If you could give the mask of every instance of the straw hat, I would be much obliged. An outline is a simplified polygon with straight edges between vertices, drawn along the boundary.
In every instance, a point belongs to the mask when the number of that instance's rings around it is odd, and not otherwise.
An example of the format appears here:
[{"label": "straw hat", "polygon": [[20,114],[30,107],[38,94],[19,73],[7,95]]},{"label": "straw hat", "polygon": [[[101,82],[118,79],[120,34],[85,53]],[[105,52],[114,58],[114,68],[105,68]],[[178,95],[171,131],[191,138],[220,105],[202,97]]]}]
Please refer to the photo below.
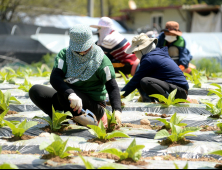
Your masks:
[{"label": "straw hat", "polygon": [[113,29],[114,26],[113,23],[112,19],[111,19],[107,17],[102,17],[99,21],[98,25],[90,25],[90,27],[95,28],[109,28]]},{"label": "straw hat", "polygon": [[135,52],[138,51],[142,50],[147,47],[154,42],[157,46],[158,40],[157,38],[149,38],[146,34],[142,33],[141,34],[136,36],[133,38],[131,47],[129,47],[126,51],[126,53],[130,54]]},{"label": "straw hat", "polygon": [[161,31],[163,31],[172,33],[178,36],[181,36],[182,34],[182,33],[179,29],[179,23],[178,23],[174,21],[170,21],[166,23],[165,27],[166,28]]}]

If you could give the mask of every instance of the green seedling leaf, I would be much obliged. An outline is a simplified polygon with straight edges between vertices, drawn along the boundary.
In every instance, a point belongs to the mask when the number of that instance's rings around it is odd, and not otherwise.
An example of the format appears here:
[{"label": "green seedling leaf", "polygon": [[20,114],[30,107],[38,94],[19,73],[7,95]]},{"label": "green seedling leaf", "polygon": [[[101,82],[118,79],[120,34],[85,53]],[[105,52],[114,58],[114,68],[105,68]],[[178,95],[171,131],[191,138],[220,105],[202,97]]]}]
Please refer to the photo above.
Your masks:
[{"label": "green seedling leaf", "polygon": [[222,150],[217,150],[219,151],[216,151],[208,153],[209,154],[222,156]]},{"label": "green seedling leaf", "polygon": [[156,98],[161,102],[163,102],[167,105],[169,105],[168,101],[163,95],[157,94],[152,94],[154,95],[149,95],[149,97],[152,97]]},{"label": "green seedling leaf", "polygon": [[93,165],[88,161],[84,159],[80,154],[79,156],[82,160],[87,170],[88,169],[95,169]]},{"label": "green seedling leaf", "polygon": [[106,137],[106,139],[110,140],[111,139],[117,137],[131,138],[128,136],[128,135],[120,131],[113,131],[112,133],[108,133]]},{"label": "green seedling leaf", "polygon": [[215,90],[207,90],[213,94],[215,94],[220,98],[222,98],[222,94],[219,92]]},{"label": "green seedling leaf", "polygon": [[[188,169],[188,162],[187,162],[184,168],[182,169]],[[176,163],[174,163],[176,169],[180,169]]]},{"label": "green seedling leaf", "polygon": [[112,154],[120,158],[123,153],[121,150],[114,148],[110,149],[105,149],[99,152],[100,153],[107,153]]},{"label": "green seedling leaf", "polygon": [[107,164],[98,168],[99,169],[126,169],[126,167],[122,165],[118,164],[114,164],[108,163],[110,164]]},{"label": "green seedling leaf", "polygon": [[183,99],[175,99],[172,103],[172,104],[185,103],[191,103],[187,100]]},{"label": "green seedling leaf", "polygon": [[170,136],[169,132],[167,130],[163,129],[164,130],[160,130],[159,133],[158,131],[154,138],[155,139],[159,139],[163,138],[168,137]]},{"label": "green seedling leaf", "polygon": [[41,119],[45,121],[50,125],[51,129],[53,129],[53,126],[52,121],[50,117],[40,117],[36,116],[32,119]]},{"label": "green seedling leaf", "polygon": [[133,159],[133,160],[137,162],[140,158],[142,153],[139,152],[143,150],[142,149],[146,146],[142,145],[137,145],[133,147],[131,147],[128,151],[129,157]]},{"label": "green seedling leaf", "polygon": [[14,101],[16,102],[12,102],[16,104],[21,104],[21,102],[13,96],[11,96],[9,100],[9,104],[10,103],[13,101]]},{"label": "green seedling leaf", "polygon": [[172,104],[175,99],[175,96],[177,92],[177,89],[174,90],[169,94],[168,99],[168,103],[170,106],[171,102]]},{"label": "green seedling leaf", "polygon": [[16,165],[12,164],[9,164],[5,163],[1,165],[0,164],[0,169],[19,169]]},{"label": "green seedling leaf", "polygon": [[119,72],[122,76],[124,78],[125,84],[126,85],[130,80],[126,78],[125,74],[123,74],[120,70]]}]

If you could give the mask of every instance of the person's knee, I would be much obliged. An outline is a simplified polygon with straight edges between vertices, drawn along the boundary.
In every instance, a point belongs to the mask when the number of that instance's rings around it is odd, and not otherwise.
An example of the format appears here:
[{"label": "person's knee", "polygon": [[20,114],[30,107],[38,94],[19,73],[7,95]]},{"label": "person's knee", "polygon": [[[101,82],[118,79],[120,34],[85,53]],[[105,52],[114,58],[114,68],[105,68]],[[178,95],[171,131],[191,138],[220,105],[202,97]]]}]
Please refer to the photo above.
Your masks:
[{"label": "person's knee", "polygon": [[30,88],[29,92],[29,96],[32,100],[33,99],[38,96],[38,92],[40,85],[34,85]]},{"label": "person's knee", "polygon": [[146,77],[142,79],[141,78],[140,85],[143,90],[146,89],[150,86],[151,82],[149,79],[149,78]]}]

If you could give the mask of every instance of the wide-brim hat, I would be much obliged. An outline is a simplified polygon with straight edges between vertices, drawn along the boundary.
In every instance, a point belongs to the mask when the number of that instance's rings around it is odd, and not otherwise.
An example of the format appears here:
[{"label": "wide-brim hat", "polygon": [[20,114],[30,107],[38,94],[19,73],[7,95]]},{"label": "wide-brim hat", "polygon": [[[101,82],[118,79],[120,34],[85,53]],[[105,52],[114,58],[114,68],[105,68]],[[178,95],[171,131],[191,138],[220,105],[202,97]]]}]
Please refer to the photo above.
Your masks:
[{"label": "wide-brim hat", "polygon": [[113,27],[113,23],[112,19],[111,19],[107,17],[102,17],[99,21],[98,25],[90,25],[90,27],[94,28],[98,28],[96,29],[101,28],[109,28],[113,29],[114,25]]},{"label": "wide-brim hat", "polygon": [[142,33],[139,35],[138,35],[133,38],[131,47],[130,47],[125,51],[127,54],[131,54],[137,51],[143,50],[143,49],[147,47],[154,42],[157,46],[158,40],[157,38],[149,38],[146,34]]},{"label": "wide-brim hat", "polygon": [[70,29],[70,36],[69,49],[70,47],[72,51],[79,52],[87,51],[94,43],[92,31],[87,25],[79,24]]},{"label": "wide-brim hat", "polygon": [[163,29],[160,31],[168,32],[172,33],[178,36],[181,36],[182,34],[182,33],[179,29],[179,23],[178,23],[174,21],[170,21],[166,23],[165,29]]}]

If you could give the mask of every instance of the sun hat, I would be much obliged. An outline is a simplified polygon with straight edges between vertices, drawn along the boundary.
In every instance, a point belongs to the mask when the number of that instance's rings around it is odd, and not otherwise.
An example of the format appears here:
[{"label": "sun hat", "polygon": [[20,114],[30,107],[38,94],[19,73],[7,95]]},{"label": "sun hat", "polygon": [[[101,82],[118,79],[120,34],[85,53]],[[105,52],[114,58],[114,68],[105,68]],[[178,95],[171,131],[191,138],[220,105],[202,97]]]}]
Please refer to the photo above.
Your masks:
[{"label": "sun hat", "polygon": [[166,28],[160,31],[162,31],[169,32],[174,34],[178,36],[181,36],[182,34],[182,33],[179,29],[179,23],[178,23],[174,21],[170,21],[166,23],[165,27]]},{"label": "sun hat", "polygon": [[94,44],[92,31],[91,30],[87,25],[79,24],[70,29],[70,41],[69,45],[72,50],[76,52],[82,52],[87,50]]},{"label": "sun hat", "polygon": [[132,39],[132,43],[131,47],[128,48],[125,52],[128,54],[134,53],[134,52],[142,50],[147,47],[154,42],[157,46],[158,40],[157,38],[149,38],[146,34],[142,33],[141,34],[136,36]]},{"label": "sun hat", "polygon": [[98,25],[90,25],[90,27],[95,28],[109,28],[113,29],[114,25],[112,19],[111,19],[108,17],[102,17],[99,21]]}]

